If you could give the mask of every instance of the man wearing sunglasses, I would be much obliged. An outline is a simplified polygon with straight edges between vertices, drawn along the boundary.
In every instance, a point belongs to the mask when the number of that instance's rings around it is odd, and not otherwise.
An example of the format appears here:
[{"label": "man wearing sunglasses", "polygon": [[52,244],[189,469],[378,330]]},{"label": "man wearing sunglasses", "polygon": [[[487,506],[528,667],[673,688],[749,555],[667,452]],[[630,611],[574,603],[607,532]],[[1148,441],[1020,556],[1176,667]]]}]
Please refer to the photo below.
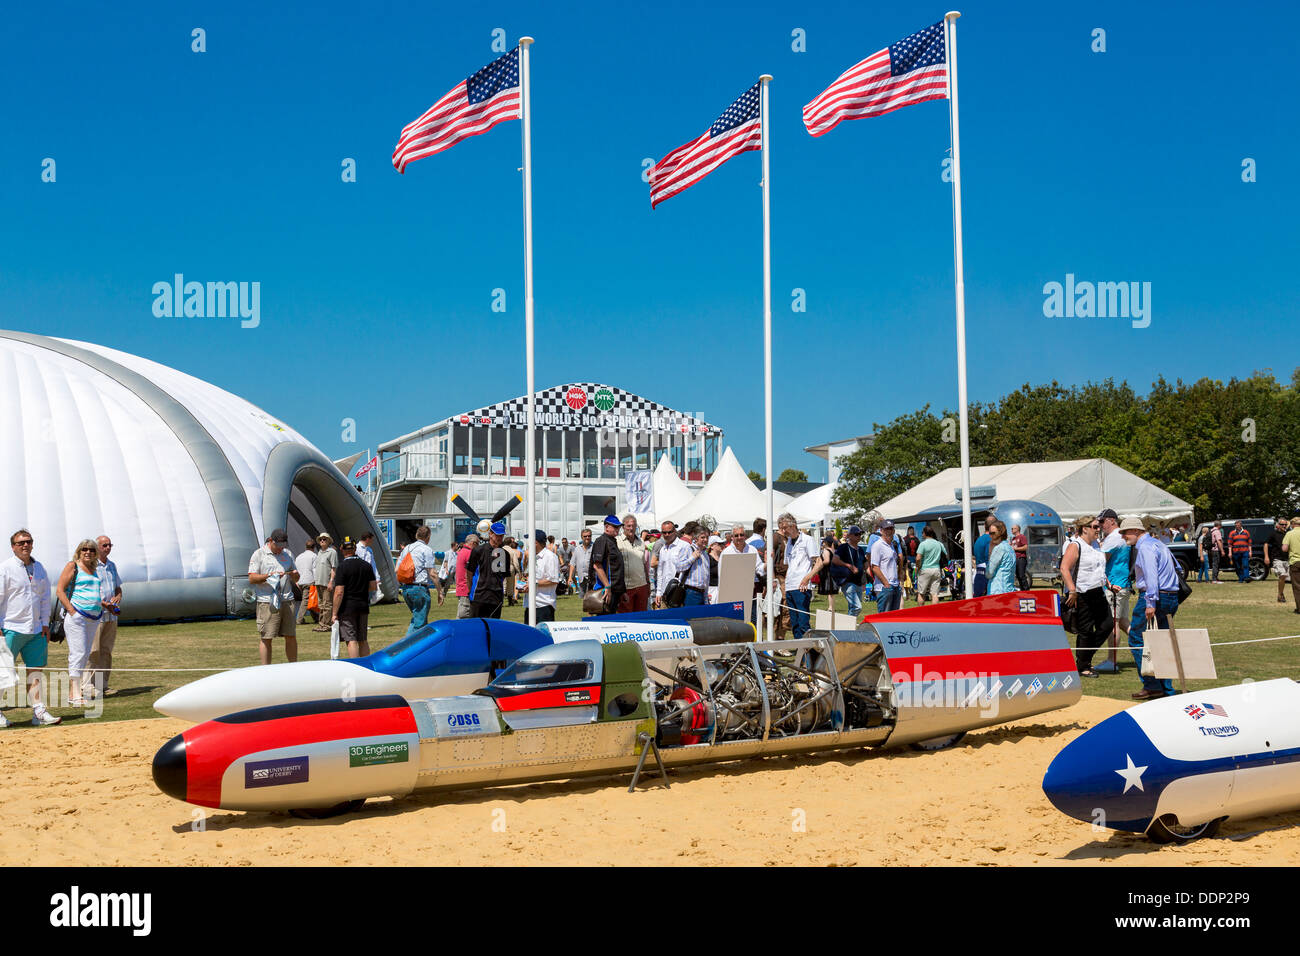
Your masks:
[{"label": "man wearing sunglasses", "polygon": [[[21,657],[27,669],[27,698],[33,707],[32,725],[49,726],[61,723],[61,718],[49,713],[42,700],[43,669],[47,662],[49,623],[51,615],[51,588],[47,573],[41,564],[32,557],[34,544],[32,535],[24,528],[11,534],[10,542],[13,556],[0,564],[0,620],[5,643],[14,663]],[[9,721],[0,713],[0,727],[8,727]]]}]

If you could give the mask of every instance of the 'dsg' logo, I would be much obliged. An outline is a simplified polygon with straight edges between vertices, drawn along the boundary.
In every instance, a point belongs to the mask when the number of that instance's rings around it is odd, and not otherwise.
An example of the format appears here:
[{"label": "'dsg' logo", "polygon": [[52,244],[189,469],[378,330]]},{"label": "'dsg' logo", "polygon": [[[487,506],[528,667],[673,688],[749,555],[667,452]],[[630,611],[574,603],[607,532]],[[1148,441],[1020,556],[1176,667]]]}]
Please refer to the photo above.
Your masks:
[{"label": "'dsg' logo", "polygon": [[474,713],[466,713],[464,714],[453,714],[449,715],[448,720],[450,725],[456,727],[475,727],[480,726],[480,720],[478,714]]}]

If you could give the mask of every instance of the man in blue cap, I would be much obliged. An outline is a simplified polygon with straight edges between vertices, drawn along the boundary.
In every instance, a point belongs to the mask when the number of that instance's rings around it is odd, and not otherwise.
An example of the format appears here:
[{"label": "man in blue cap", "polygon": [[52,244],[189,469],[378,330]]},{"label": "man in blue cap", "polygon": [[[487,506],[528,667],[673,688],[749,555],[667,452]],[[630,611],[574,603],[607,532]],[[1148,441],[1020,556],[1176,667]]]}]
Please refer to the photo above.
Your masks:
[{"label": "man in blue cap", "polygon": [[591,558],[591,568],[593,576],[604,590],[604,610],[600,613],[607,614],[616,613],[621,598],[626,589],[622,552],[619,547],[617,539],[622,523],[616,515],[608,515],[604,522],[604,532],[592,547]]},{"label": "man in blue cap", "polygon": [[500,618],[504,592],[504,584],[511,574],[511,561],[509,552],[503,547],[506,528],[503,522],[494,522],[489,527],[488,541],[476,547],[467,560],[466,572],[469,579],[470,617],[483,618]]},{"label": "man in blue cap", "polygon": [[863,531],[858,525],[852,525],[847,532],[847,540],[834,550],[830,572],[832,577],[845,597],[848,607],[848,613],[856,618],[861,610],[864,586],[866,582],[866,568],[869,563],[869,555],[861,543]]}]

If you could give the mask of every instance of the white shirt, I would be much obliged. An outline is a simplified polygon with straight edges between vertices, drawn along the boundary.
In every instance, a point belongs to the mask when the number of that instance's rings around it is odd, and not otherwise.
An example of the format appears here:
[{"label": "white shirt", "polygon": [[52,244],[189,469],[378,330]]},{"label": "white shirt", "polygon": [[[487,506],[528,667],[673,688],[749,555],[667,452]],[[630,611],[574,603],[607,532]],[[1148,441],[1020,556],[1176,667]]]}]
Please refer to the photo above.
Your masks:
[{"label": "white shirt", "polygon": [[306,550],[295,558],[295,565],[299,573],[299,586],[314,586],[314,571],[316,552],[311,550]]},{"label": "white shirt", "polygon": [[540,552],[535,552],[536,562],[536,569],[535,573],[537,581],[548,580],[553,582],[550,586],[538,584],[536,594],[536,604],[540,607],[556,607],[556,584],[560,579],[560,568],[558,556],[553,552],[544,547]]},{"label": "white shirt", "polygon": [[398,565],[409,551],[412,555],[414,570],[414,586],[427,586],[431,583],[429,577],[429,572],[434,569],[436,561],[432,549],[422,541],[417,539],[403,549],[399,556]]},{"label": "white shirt", "polygon": [[287,573],[296,567],[288,551],[283,549],[279,555],[272,554],[269,544],[253,553],[250,559],[248,574],[268,574],[268,580],[253,585],[257,603],[270,603],[274,606],[279,606],[275,596],[280,600],[292,600],[292,581]]},{"label": "white shirt", "polygon": [[377,583],[381,578],[371,549],[366,545],[358,543],[356,547],[356,556],[363,559],[369,563],[374,574],[374,579]]},{"label": "white shirt", "polygon": [[[872,565],[881,569],[890,587],[898,587],[897,554],[893,547],[882,538],[875,542],[871,549],[871,561]],[[874,580],[875,589],[879,590],[882,587],[878,578]]]},{"label": "white shirt", "polygon": [[1106,582],[1106,560],[1105,553],[1095,546],[1091,547],[1082,547],[1082,540],[1076,540],[1079,545],[1079,557],[1074,569],[1075,587],[1078,592],[1082,593],[1103,586]]},{"label": "white shirt", "polygon": [[820,548],[810,535],[800,533],[793,539],[787,541],[785,553],[787,568],[787,574],[784,585],[786,590],[799,590],[803,584],[804,578],[810,575],[814,564],[820,559]]},{"label": "white shirt", "polygon": [[[30,566],[24,564],[15,554],[0,564],[0,619],[4,630],[10,630],[23,634],[40,634],[48,625],[51,614],[51,586],[43,565],[34,559]],[[29,569],[32,573],[29,579]]]},{"label": "white shirt", "polygon": [[671,545],[661,542],[657,551],[658,561],[655,597],[661,597],[668,583],[690,564],[694,548],[678,536]]},{"label": "white shirt", "polygon": [[758,553],[758,561],[756,567],[755,580],[763,580],[765,577],[765,565],[762,557],[762,553],[754,546],[747,542],[743,550],[737,550],[733,543],[726,546],[722,551],[722,555],[733,554],[754,553]]}]

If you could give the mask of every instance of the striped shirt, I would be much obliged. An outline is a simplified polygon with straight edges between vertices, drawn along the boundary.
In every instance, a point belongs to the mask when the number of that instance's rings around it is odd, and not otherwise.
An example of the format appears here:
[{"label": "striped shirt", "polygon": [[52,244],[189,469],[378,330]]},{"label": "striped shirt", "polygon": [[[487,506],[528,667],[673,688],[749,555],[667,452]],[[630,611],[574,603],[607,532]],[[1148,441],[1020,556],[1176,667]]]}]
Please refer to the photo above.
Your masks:
[{"label": "striped shirt", "polygon": [[70,598],[72,605],[78,610],[90,616],[98,616],[102,610],[102,599],[101,580],[97,571],[93,574],[85,572],[77,565],[73,591]]}]

